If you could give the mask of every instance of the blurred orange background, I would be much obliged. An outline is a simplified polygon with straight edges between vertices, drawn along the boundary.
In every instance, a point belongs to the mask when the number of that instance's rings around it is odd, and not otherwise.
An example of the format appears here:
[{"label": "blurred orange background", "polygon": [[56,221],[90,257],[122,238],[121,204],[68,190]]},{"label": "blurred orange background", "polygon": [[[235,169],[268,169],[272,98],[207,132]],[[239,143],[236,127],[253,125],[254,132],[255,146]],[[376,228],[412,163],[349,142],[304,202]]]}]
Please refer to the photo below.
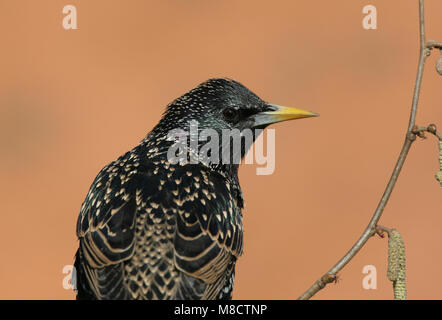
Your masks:
[{"label": "blurred orange background", "polygon": [[[64,266],[72,264],[77,245],[75,226],[81,204],[93,179],[102,167],[136,145],[160,119],[165,105],[206,79],[213,77],[229,77],[240,81],[266,101],[312,110],[321,114],[319,118],[288,122],[272,126],[276,131],[276,169],[273,175],[256,176],[256,165],[241,166],[240,177],[246,203],[244,214],[245,236],[244,256],[238,261],[234,299],[295,299],[345,254],[367,225],[389,178],[402,144],[408,121],[418,58],[418,0],[277,1],[229,0],[215,1],[98,1],[74,0],[4,1],[0,2],[0,181],[1,206],[0,243],[0,299],[74,299],[74,294],[62,286]],[[433,177],[438,168],[436,139],[432,136],[414,144],[380,224],[400,230],[406,243],[408,298],[413,299],[441,299],[442,228],[441,187]],[[387,240],[374,236],[340,274],[340,280],[318,293],[314,299],[389,299],[393,297],[392,286],[386,276],[387,260]],[[441,88],[442,80],[433,69],[437,54],[433,54],[427,61],[417,121],[419,125],[437,124],[442,128]],[[442,40],[442,1],[426,0],[427,39]],[[362,29],[362,8],[369,4],[376,5],[378,30]],[[66,30],[62,28],[63,5],[76,5],[78,30]],[[367,290],[362,287],[364,265],[374,265],[377,270],[377,290]]]}]

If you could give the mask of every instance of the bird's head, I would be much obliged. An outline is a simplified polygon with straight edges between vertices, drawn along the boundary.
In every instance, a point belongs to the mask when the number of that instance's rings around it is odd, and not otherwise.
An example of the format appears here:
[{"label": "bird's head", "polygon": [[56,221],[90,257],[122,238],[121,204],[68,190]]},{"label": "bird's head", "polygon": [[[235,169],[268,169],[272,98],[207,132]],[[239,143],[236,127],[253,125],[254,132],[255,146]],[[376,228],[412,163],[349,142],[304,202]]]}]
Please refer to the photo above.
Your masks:
[{"label": "bird's head", "polygon": [[[154,131],[165,133],[175,129],[181,129],[187,132],[190,131],[190,123],[197,123],[198,132],[208,129],[219,133],[219,148],[223,143],[221,139],[223,131],[237,129],[237,132],[243,133],[248,130],[253,132],[253,142],[262,130],[254,129],[263,129],[271,124],[287,120],[319,116],[314,113],[299,109],[280,106],[265,102],[239,82],[230,79],[220,78],[215,78],[202,83],[198,86],[180,97],[168,105],[163,117]],[[245,155],[250,145],[242,145],[240,158]]]},{"label": "bird's head", "polygon": [[318,114],[295,108],[284,107],[269,103],[262,100],[242,84],[234,80],[223,78],[215,78],[202,83],[198,86],[177,99],[168,106],[166,111],[162,120],[163,124],[171,128],[178,125],[184,129],[189,121],[194,120],[198,121],[200,129],[213,129],[217,130],[228,129],[262,129],[273,123],[294,119],[304,118],[318,116]]}]

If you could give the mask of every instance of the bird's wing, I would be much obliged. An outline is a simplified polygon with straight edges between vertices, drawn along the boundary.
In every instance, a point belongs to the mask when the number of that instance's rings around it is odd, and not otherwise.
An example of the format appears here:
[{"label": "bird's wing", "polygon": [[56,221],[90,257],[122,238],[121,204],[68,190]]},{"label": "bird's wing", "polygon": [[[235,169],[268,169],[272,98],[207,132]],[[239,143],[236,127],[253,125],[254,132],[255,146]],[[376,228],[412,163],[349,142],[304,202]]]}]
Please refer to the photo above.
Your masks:
[{"label": "bird's wing", "polygon": [[[127,292],[123,276],[124,272],[122,262],[127,260],[133,255],[135,247],[136,220],[139,207],[139,189],[145,189],[149,187],[145,182],[145,177],[137,170],[136,165],[128,163],[127,158],[121,157],[101,170],[92,184],[85,200],[82,205],[77,223],[77,235],[80,241],[80,245],[76,255],[75,268],[76,266],[78,297],[101,298],[127,298]],[[145,170],[153,171],[152,167]]]},{"label": "bird's wing", "polygon": [[135,233],[135,221],[137,209],[136,196],[136,188],[142,184],[143,178],[135,171],[129,172],[125,172],[119,168],[118,162],[115,162],[104,168],[98,175],[92,185],[80,211],[80,215],[77,222],[77,235],[81,242],[81,249],[90,266],[95,268],[99,268],[110,265],[116,264],[129,258],[132,254],[134,249]]},{"label": "bird's wing", "polygon": [[178,195],[174,200],[177,208],[176,232],[174,242],[176,267],[185,274],[180,289],[187,289],[187,287],[195,287],[193,280],[198,279],[203,281],[206,285],[199,297],[205,299],[216,298],[220,291],[229,280],[236,258],[241,255],[243,236],[241,208],[239,191],[222,175],[198,165],[186,165],[178,168],[172,183]]}]

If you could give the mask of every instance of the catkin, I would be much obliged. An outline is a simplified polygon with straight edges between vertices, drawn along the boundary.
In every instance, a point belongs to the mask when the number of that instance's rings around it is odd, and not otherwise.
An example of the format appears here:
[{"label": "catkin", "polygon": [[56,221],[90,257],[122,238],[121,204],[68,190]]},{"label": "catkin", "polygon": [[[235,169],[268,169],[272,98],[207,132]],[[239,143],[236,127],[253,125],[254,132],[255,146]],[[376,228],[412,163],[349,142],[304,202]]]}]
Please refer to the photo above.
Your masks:
[{"label": "catkin", "polygon": [[393,229],[389,232],[388,249],[388,266],[387,275],[389,280],[393,282],[394,294],[394,300],[406,300],[405,264],[405,248],[403,240],[400,234],[397,230]]},{"label": "catkin", "polygon": [[439,172],[437,172],[435,176],[440,183],[442,187],[442,140],[439,140],[439,162],[440,168]]}]

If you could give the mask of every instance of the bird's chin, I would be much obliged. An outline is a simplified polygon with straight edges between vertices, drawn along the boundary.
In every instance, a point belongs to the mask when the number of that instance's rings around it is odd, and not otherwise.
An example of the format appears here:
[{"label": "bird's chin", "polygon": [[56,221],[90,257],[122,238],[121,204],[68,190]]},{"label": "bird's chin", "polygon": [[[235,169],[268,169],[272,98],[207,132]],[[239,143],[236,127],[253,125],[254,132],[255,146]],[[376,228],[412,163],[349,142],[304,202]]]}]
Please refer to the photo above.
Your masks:
[{"label": "bird's chin", "polygon": [[252,116],[250,120],[250,127],[253,129],[264,129],[270,125],[274,123],[281,121],[272,114],[266,113],[262,112],[264,113],[259,113]]},{"label": "bird's chin", "polygon": [[260,130],[264,129],[270,125],[272,123],[268,123],[268,121],[262,121],[261,117],[259,117],[259,113],[258,115],[254,115],[241,122],[236,128],[240,130],[240,131],[247,130]]}]

